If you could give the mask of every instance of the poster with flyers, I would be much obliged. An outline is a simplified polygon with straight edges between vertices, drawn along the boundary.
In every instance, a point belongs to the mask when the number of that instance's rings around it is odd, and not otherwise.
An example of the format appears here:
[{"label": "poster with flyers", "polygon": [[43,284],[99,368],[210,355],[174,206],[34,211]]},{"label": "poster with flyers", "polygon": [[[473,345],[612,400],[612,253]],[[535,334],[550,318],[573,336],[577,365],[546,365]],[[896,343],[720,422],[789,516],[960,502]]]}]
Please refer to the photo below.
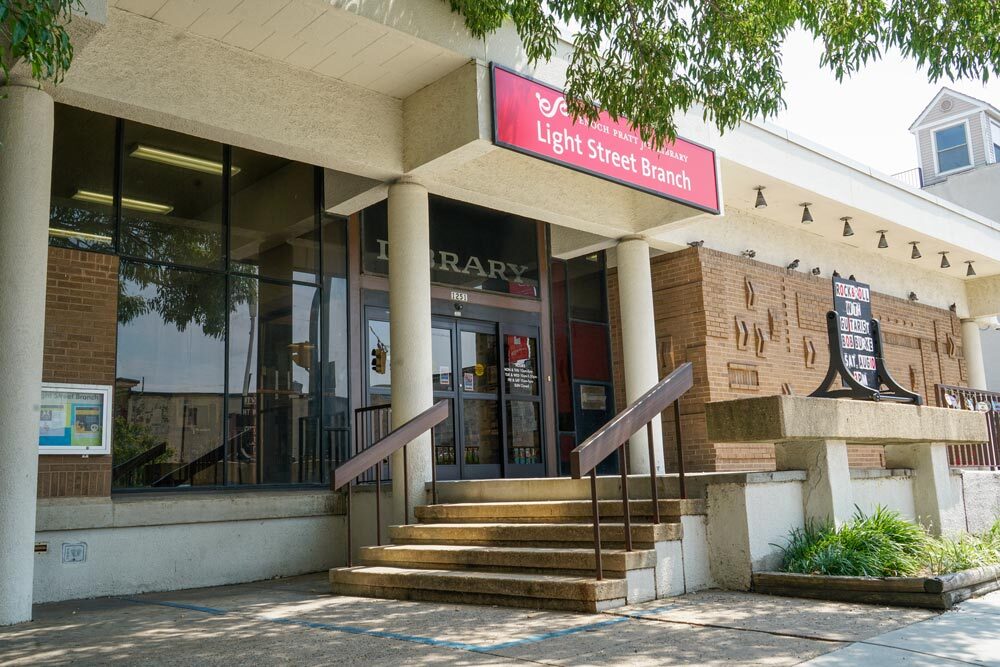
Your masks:
[{"label": "poster with flyers", "polygon": [[112,387],[104,385],[77,385],[54,383],[43,383],[39,408],[39,454],[109,454],[111,442],[111,407]]}]

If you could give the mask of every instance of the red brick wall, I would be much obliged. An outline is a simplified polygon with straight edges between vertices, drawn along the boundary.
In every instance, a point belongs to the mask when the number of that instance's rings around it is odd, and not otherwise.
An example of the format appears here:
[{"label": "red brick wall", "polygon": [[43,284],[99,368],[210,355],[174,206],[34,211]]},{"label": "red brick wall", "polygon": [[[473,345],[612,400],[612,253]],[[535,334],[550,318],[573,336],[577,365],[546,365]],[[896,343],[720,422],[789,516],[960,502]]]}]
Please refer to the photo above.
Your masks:
[{"label": "red brick wall", "polygon": [[[788,392],[801,396],[814,390],[824,377],[828,363],[825,316],[832,303],[830,280],[703,248],[695,248],[657,257],[651,261],[661,377],[686,360],[694,363],[695,387],[682,403],[682,428],[686,464],[689,470],[712,471],[774,469],[772,445],[711,444],[706,439],[704,402]],[[966,384],[958,317],[948,311],[876,293],[873,297],[873,314],[882,321],[889,370],[902,386],[912,388],[934,405],[934,383]],[[616,273],[609,272],[609,290],[617,396],[624,397]],[[848,449],[853,467],[882,467],[884,463],[882,448],[859,446]],[[664,438],[671,452],[674,443],[672,414],[664,414]]]},{"label": "red brick wall", "polygon": [[[49,248],[46,300],[46,319],[44,344],[43,381],[51,382],[114,385],[116,364],[117,302],[118,259],[110,255],[57,248]],[[110,496],[111,474],[111,456],[79,456],[48,455],[39,457],[38,497]]]}]

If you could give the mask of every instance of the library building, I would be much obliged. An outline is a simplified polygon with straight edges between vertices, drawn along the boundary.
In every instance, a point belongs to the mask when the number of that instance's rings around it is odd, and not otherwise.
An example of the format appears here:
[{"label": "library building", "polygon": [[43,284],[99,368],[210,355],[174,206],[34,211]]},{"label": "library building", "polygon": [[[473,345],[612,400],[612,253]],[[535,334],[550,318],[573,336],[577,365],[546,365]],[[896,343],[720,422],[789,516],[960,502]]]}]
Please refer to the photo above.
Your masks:
[{"label": "library building", "polygon": [[[772,125],[750,122],[722,135],[695,110],[678,120],[681,138],[660,148],[643,141],[625,119],[574,123],[561,91],[572,47],[565,43],[552,61],[531,65],[510,25],[485,41],[470,36],[441,0],[400,3],[312,2],[238,3],[89,0],[71,25],[77,55],[64,81],[54,87],[12,78],[0,106],[0,335],[6,380],[0,390],[0,625],[30,619],[32,603],[218,585],[330,570],[332,594],[455,600],[590,610],[712,587],[747,589],[752,573],[775,561],[773,542],[814,516],[838,519],[859,507],[890,506],[912,519],[932,517],[937,530],[971,529],[1000,503],[1000,460],[978,412],[1000,412],[1000,399],[987,390],[982,338],[1000,313],[1000,223],[876,171]],[[603,579],[582,577],[595,567],[593,513],[599,497],[607,531],[622,523],[621,487],[647,507],[630,510],[635,544],[656,554],[641,568],[613,558],[623,538],[606,537]],[[790,433],[817,400],[857,432]],[[511,580],[505,588],[462,589],[455,570],[490,567]],[[544,568],[594,587],[532,582]],[[539,545],[539,561],[506,562],[514,547]],[[941,419],[939,438],[908,431],[929,426],[906,411]],[[434,585],[412,578],[413,562],[437,573]],[[823,451],[823,472],[799,453]],[[552,535],[522,530],[531,523],[552,527]],[[375,545],[413,545],[398,556]]]}]

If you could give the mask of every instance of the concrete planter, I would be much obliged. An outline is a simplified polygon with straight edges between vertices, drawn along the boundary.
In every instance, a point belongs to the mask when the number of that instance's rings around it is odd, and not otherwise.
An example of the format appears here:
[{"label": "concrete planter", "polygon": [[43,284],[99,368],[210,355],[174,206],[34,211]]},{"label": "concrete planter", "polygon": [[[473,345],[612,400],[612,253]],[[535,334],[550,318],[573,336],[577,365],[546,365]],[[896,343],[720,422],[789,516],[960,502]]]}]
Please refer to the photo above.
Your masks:
[{"label": "concrete planter", "polygon": [[914,577],[880,578],[816,575],[808,575],[778,572],[761,572],[753,575],[754,591],[765,594],[875,604],[921,607],[932,609],[948,609],[959,602],[1000,589],[1000,564],[932,577]]}]

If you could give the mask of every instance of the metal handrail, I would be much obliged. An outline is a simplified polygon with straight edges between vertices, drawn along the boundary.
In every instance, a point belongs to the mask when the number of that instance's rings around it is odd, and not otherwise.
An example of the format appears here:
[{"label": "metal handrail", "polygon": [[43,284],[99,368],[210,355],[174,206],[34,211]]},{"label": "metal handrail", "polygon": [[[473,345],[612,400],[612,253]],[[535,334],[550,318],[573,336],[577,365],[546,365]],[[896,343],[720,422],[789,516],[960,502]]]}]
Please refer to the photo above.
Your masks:
[{"label": "metal handrail", "polygon": [[681,397],[693,386],[693,367],[689,361],[680,366],[630,405],[570,453],[571,475],[575,480],[589,474],[591,487],[594,536],[596,579],[603,579],[601,552],[600,522],[596,471],[598,464],[617,450],[621,477],[625,550],[632,551],[630,508],[629,504],[627,458],[625,454],[625,443],[645,425],[649,454],[651,495],[654,523],[660,524],[652,423],[672,402],[674,409],[675,427],[680,497],[686,498],[679,402]]},{"label": "metal handrail", "polygon": [[935,391],[938,407],[950,407],[945,397],[951,395],[959,402],[958,409],[968,410],[964,403],[967,398],[972,400],[977,411],[979,402],[987,402],[989,410],[981,412],[987,423],[988,441],[982,443],[955,445],[948,445],[949,464],[953,467],[975,467],[986,468],[993,471],[1000,470],[1000,413],[993,408],[1000,400],[1000,392],[996,392],[946,384],[935,384]]},{"label": "metal handrail", "polygon": [[447,419],[450,411],[448,401],[440,401],[374,443],[369,447],[357,453],[334,469],[332,487],[336,491],[347,485],[347,564],[350,568],[352,563],[351,544],[352,531],[351,508],[352,484],[354,480],[372,467],[376,467],[376,529],[377,543],[380,544],[381,530],[381,510],[380,506],[381,482],[380,474],[382,462],[398,451],[402,450],[403,470],[404,522],[409,520],[408,476],[407,471],[407,445],[425,432],[430,431],[432,459],[431,469],[432,477],[432,503],[437,504],[436,467],[433,460],[434,446],[434,427]]}]

